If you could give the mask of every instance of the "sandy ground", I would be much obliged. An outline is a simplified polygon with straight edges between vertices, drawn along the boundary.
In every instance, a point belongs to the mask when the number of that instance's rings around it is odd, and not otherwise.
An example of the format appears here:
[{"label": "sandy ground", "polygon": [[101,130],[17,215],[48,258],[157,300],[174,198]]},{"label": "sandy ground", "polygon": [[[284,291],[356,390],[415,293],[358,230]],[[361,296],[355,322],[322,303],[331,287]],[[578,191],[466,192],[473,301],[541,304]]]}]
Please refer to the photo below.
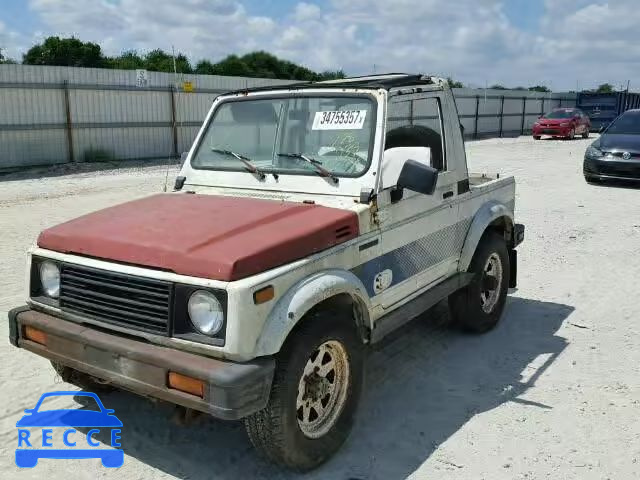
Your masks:
[{"label": "sandy ground", "polygon": [[[479,337],[461,335],[438,325],[437,312],[415,323],[371,354],[368,381],[358,422],[348,442],[331,462],[303,478],[324,479],[559,479],[640,479],[640,189],[588,186],[581,175],[581,160],[588,141],[540,141],[521,138],[468,143],[470,170],[515,175],[517,179],[517,219],[528,227],[520,252],[519,288],[509,299],[503,320],[495,331]],[[24,408],[31,408],[42,392],[71,388],[56,381],[47,361],[10,346],[0,341],[0,448],[0,477],[7,478],[89,479],[94,478],[222,478],[229,479],[298,477],[267,464],[255,455],[240,424],[206,419],[188,428],[176,426],[169,419],[170,410],[121,391],[101,396],[123,422],[124,467],[114,471],[103,468],[98,461],[44,460],[33,470],[19,470],[12,464],[17,435],[15,425]],[[108,205],[159,191],[165,179],[163,167],[20,180],[17,176],[0,179],[1,284],[0,319],[6,330],[6,310],[24,301],[24,252],[42,228]]]}]

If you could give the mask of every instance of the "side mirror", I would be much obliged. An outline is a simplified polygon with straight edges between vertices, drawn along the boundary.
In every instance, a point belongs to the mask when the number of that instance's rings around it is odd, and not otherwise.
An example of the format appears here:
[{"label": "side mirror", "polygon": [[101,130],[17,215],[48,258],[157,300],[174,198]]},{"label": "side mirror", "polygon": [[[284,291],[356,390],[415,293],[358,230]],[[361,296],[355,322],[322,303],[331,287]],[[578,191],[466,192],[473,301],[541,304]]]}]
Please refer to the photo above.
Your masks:
[{"label": "side mirror", "polygon": [[388,189],[396,186],[405,163],[409,158],[425,165],[431,165],[431,150],[427,147],[395,147],[384,151],[380,172],[381,180],[381,189]]},{"label": "side mirror", "polygon": [[409,159],[404,164],[397,182],[397,190],[407,189],[421,194],[430,195],[434,193],[437,184],[438,174],[438,170],[428,165],[411,159]]}]

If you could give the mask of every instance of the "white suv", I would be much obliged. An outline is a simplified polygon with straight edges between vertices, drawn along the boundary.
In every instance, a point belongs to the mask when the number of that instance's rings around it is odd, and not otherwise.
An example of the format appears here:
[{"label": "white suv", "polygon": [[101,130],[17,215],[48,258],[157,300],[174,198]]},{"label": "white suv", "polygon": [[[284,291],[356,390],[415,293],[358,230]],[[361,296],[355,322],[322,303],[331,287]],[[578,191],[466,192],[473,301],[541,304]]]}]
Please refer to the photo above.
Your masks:
[{"label": "white suv", "polygon": [[244,418],[251,441],[272,460],[300,471],[313,468],[331,456],[343,443],[354,420],[363,380],[366,347],[447,297],[455,324],[478,333],[491,329],[500,319],[509,286],[516,286],[516,246],[524,239],[524,226],[514,223],[514,178],[470,177],[467,171],[464,144],[454,99],[444,80],[423,75],[388,75],[233,92],[217,98],[184,162],[173,193],[159,194],[93,213],[44,231],[30,254],[29,305],[10,312],[11,343],[50,359],[65,380],[78,383],[89,378],[226,419]]}]

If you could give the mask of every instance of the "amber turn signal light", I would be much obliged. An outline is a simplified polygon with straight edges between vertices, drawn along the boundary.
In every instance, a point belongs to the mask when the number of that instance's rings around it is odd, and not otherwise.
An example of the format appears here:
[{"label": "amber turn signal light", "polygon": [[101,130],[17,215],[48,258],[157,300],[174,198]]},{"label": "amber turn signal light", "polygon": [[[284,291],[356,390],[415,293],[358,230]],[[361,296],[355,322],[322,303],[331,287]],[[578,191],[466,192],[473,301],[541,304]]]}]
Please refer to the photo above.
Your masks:
[{"label": "amber turn signal light", "polygon": [[253,296],[254,302],[257,305],[268,302],[274,298],[275,294],[273,286],[270,285],[254,292]]},{"label": "amber turn signal light", "polygon": [[168,387],[180,391],[203,398],[204,396],[204,381],[174,372],[169,372],[168,379]]},{"label": "amber turn signal light", "polygon": [[46,333],[42,331],[31,326],[25,326],[24,331],[24,336],[26,339],[42,345],[46,345],[47,341],[47,337]]}]

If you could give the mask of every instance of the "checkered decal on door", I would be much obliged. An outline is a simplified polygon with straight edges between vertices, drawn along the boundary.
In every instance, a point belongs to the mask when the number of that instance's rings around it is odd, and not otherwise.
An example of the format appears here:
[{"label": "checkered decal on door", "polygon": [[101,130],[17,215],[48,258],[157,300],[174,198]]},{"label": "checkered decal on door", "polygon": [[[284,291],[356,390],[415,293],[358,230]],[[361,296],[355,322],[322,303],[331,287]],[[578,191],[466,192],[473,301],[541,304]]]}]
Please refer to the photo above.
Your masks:
[{"label": "checkered decal on door", "polygon": [[391,270],[393,274],[391,286],[395,285],[442,262],[448,258],[458,255],[462,249],[466,235],[471,223],[471,217],[389,252],[356,267],[352,271],[364,284],[370,297],[375,296],[374,285],[376,275],[384,270]]}]

